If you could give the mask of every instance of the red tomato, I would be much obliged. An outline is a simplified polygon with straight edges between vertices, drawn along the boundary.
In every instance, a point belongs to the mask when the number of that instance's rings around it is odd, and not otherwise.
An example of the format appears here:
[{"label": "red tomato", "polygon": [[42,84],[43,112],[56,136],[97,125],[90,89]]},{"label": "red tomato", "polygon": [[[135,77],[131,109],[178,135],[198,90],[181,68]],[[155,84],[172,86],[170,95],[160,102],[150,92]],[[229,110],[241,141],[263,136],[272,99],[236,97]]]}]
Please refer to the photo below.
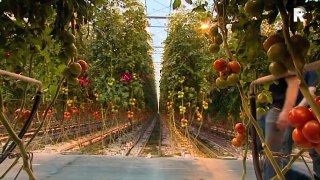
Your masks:
[{"label": "red tomato", "polygon": [[72,113],[77,114],[78,112],[78,111],[77,107],[71,107],[71,109]]},{"label": "red tomato", "polygon": [[294,127],[301,127],[307,122],[314,119],[313,115],[309,110],[307,107],[299,106],[294,108],[289,112],[288,119],[289,123]]},{"label": "red tomato", "polygon": [[65,119],[69,119],[70,117],[70,112],[64,112],[64,117]]},{"label": "red tomato", "polygon": [[241,123],[237,123],[235,126],[235,128],[236,132],[241,133],[245,133],[246,129],[246,127]]},{"label": "red tomato", "polygon": [[215,60],[213,64],[215,70],[220,72],[221,71],[225,70],[227,66],[227,61],[222,58]]},{"label": "red tomato", "polygon": [[13,53],[9,51],[7,52],[6,53],[5,51],[4,56],[9,57],[13,55]]},{"label": "red tomato", "polygon": [[245,138],[246,138],[246,134],[244,133],[237,133],[236,136],[237,141],[244,142]]},{"label": "red tomato", "polygon": [[227,66],[231,71],[232,73],[236,73],[236,74],[240,72],[241,67],[238,61],[232,61],[228,63]]},{"label": "red tomato", "polygon": [[308,121],[304,126],[303,125],[302,132],[304,136],[309,142],[314,143],[320,143],[320,125],[318,121],[316,120],[310,120],[312,121]]},{"label": "red tomato", "polygon": [[22,117],[24,118],[22,119],[27,119],[30,115],[31,114],[30,110],[24,110],[23,113]]},{"label": "red tomato", "polygon": [[[52,110],[50,109],[47,113],[47,117],[50,117],[52,114]],[[43,117],[45,114],[45,110],[42,114]]]},{"label": "red tomato", "polygon": [[237,138],[233,138],[231,142],[233,146],[238,147],[242,146],[242,142],[237,140]]},{"label": "red tomato", "polygon": [[302,129],[300,128],[295,128],[293,132],[292,133],[292,138],[296,145],[301,148],[312,148],[313,146],[313,144],[307,140],[304,136],[302,132]]}]

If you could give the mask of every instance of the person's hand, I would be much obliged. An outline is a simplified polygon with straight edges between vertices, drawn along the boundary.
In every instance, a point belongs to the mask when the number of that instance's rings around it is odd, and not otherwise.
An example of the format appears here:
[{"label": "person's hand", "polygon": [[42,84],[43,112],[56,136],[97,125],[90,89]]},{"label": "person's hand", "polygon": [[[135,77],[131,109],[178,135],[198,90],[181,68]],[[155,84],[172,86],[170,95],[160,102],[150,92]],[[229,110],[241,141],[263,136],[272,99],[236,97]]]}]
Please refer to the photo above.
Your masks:
[{"label": "person's hand", "polygon": [[288,112],[286,111],[281,111],[278,118],[277,123],[277,128],[279,129],[283,129],[287,128],[289,124],[288,123]]}]

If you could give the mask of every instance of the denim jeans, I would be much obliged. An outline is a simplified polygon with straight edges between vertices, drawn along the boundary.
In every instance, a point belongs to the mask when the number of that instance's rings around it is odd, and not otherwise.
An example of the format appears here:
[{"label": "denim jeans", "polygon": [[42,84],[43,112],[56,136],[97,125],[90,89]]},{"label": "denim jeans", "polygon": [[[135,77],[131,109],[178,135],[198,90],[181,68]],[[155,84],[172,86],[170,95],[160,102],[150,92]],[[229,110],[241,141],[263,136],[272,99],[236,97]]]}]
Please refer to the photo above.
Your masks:
[{"label": "denim jeans", "polygon": [[[276,123],[278,118],[281,111],[282,110],[280,110],[276,108],[271,108],[267,114],[266,116],[265,125],[265,137],[266,143],[272,152],[276,152],[280,153],[282,149],[282,146],[284,134],[284,130],[281,130],[277,128]],[[276,174],[273,167],[267,158],[264,164],[264,172],[263,174],[264,180],[268,180],[275,176]],[[275,159],[280,167],[282,167],[281,164],[281,159],[279,158],[275,158]]]},{"label": "denim jeans", "polygon": [[313,149],[309,151],[309,154],[312,159],[313,163],[313,168],[314,172],[318,179],[319,178],[320,180],[320,155]]},{"label": "denim jeans", "polygon": [[[265,135],[265,123],[266,115],[261,115],[263,116],[257,117],[257,121],[259,125],[259,127],[262,129],[264,137]],[[257,145],[258,146],[257,149],[259,153],[262,149],[263,151],[262,144],[259,138],[257,138],[257,142],[258,140]]]}]

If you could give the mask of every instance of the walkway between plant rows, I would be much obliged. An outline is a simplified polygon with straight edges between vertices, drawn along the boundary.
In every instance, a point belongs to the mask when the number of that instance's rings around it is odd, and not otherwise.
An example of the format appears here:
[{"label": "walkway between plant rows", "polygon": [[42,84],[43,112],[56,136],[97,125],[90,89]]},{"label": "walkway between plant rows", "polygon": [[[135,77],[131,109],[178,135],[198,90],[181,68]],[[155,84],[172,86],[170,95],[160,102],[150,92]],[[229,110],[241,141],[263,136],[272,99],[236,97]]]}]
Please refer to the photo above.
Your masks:
[{"label": "walkway between plant rows", "polygon": [[[161,157],[144,158],[115,156],[87,155],[65,155],[57,154],[35,153],[34,156],[33,167],[35,174],[39,180],[240,180],[242,173],[242,160],[234,160],[212,159],[201,158]],[[255,178],[252,161],[248,159],[247,166],[247,180],[255,180]],[[13,180],[15,176],[14,172],[17,172],[21,165],[21,161],[6,177],[7,180]],[[12,160],[7,160],[0,165],[0,172],[4,172],[9,165],[11,164]],[[297,167],[301,170],[306,171],[303,162],[296,162]],[[24,171],[22,171],[18,179],[20,180],[24,180],[28,179]]]}]

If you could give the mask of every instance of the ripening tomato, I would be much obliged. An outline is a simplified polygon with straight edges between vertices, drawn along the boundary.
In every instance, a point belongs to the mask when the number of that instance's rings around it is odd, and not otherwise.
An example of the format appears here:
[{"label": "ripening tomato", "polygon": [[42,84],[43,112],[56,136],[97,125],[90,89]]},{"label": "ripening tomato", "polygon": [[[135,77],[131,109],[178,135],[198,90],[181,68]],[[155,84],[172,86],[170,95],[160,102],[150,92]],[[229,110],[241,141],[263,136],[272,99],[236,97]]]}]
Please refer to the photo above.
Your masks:
[{"label": "ripening tomato", "polygon": [[221,72],[219,71],[224,71],[226,69],[227,65],[227,61],[222,58],[218,58],[220,59],[215,60],[213,64],[213,66],[215,70]]},{"label": "ripening tomato", "polygon": [[313,115],[309,110],[307,107],[299,106],[300,107],[296,107],[291,110],[288,115],[288,122],[294,127],[301,127],[307,122],[314,119]]},{"label": "ripening tomato", "polygon": [[[52,114],[52,110],[50,110],[52,109],[48,110],[47,115],[47,117],[50,117]],[[43,117],[45,114],[45,110],[42,114]]]},{"label": "ripening tomato", "polygon": [[66,119],[70,119],[70,112],[64,112],[64,118]]},{"label": "ripening tomato", "polygon": [[79,112],[77,107],[71,107],[71,109],[72,113],[77,114]]},{"label": "ripening tomato", "polygon": [[31,112],[30,110],[24,110],[22,116],[23,119],[26,119],[30,116]]},{"label": "ripening tomato", "polygon": [[81,66],[83,72],[87,71],[88,67],[89,67],[86,61],[84,60],[79,60],[78,62]]},{"label": "ripening tomato", "polygon": [[5,51],[4,56],[9,57],[13,55],[13,53],[9,51],[7,52],[6,53]]},{"label": "ripening tomato", "polygon": [[308,121],[304,126],[303,125],[302,132],[304,136],[309,142],[314,143],[320,143],[320,125],[318,121],[316,120],[310,120],[312,121]]},{"label": "ripening tomato", "polygon": [[237,140],[237,138],[233,138],[231,142],[233,146],[238,147],[242,146],[242,142]]},{"label": "ripening tomato", "polygon": [[241,67],[238,61],[232,61],[228,62],[227,66],[231,71],[232,73],[236,73],[236,74],[240,72]]},{"label": "ripening tomato", "polygon": [[237,123],[235,126],[235,128],[236,132],[241,133],[245,133],[246,129],[246,127],[241,123]]},{"label": "ripening tomato", "polygon": [[307,140],[304,136],[302,132],[302,129],[300,128],[295,128],[292,133],[292,138],[294,142],[298,147],[303,148],[312,148],[313,146],[313,144]]},{"label": "ripening tomato", "polygon": [[241,142],[245,142],[244,141],[246,138],[246,134],[244,133],[237,133],[236,135],[236,139]]}]

